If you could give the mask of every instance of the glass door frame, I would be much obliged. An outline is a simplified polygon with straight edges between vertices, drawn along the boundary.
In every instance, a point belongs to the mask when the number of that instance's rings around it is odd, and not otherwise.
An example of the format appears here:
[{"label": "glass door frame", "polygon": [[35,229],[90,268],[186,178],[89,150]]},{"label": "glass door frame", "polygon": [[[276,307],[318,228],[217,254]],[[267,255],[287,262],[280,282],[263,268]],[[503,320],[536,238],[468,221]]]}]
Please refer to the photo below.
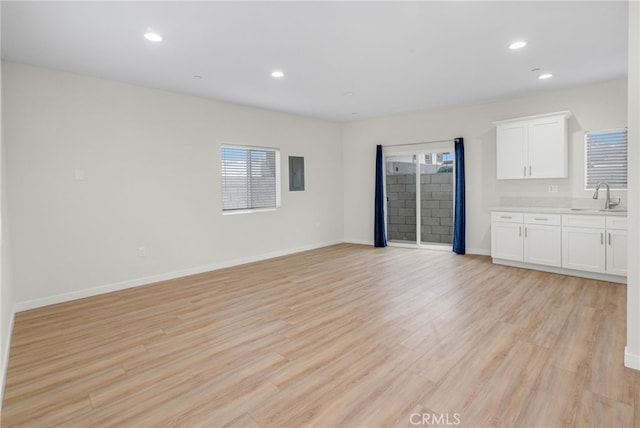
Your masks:
[{"label": "glass door frame", "polygon": [[[389,220],[388,211],[389,201],[387,195],[387,175],[386,170],[387,158],[395,156],[416,156],[416,162],[419,157],[429,154],[446,153],[454,153],[454,143],[452,139],[450,142],[444,142],[417,144],[411,144],[411,148],[406,146],[386,146],[384,152],[383,159],[385,168],[384,181],[385,196],[384,194],[385,206],[384,216],[385,218],[385,231],[388,231]],[[389,246],[409,248],[431,249],[433,250],[448,251],[452,251],[452,244],[445,244],[433,243],[423,244],[421,234],[422,223],[421,212],[421,169],[418,161],[415,169],[416,191],[416,242],[412,243],[394,242],[390,240],[387,233],[387,242]],[[451,203],[452,215],[455,215],[455,190],[456,164],[454,155],[452,174],[453,197]]]}]

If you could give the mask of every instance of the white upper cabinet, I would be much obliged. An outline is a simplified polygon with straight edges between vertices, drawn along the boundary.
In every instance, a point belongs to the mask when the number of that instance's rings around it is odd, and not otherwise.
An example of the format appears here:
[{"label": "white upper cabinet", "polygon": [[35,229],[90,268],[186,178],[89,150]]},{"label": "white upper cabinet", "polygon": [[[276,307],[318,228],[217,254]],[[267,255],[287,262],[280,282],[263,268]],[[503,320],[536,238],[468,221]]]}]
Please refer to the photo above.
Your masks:
[{"label": "white upper cabinet", "polygon": [[568,176],[568,156],[567,119],[572,114],[568,111],[495,122],[497,131],[497,179],[525,179],[548,178],[564,178]]},{"label": "white upper cabinet", "polygon": [[527,148],[528,132],[528,127],[526,122],[514,122],[501,125],[497,125],[497,179],[526,178],[526,165],[528,162]]}]

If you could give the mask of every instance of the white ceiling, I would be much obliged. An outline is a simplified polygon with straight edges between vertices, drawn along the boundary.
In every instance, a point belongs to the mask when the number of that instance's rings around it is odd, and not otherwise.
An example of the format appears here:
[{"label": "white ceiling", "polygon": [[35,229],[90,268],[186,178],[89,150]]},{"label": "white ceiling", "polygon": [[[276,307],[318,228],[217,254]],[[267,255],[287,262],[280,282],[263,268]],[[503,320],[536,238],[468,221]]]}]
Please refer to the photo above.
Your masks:
[{"label": "white ceiling", "polygon": [[[539,1],[343,2],[63,2],[2,1],[2,57],[7,60],[298,114],[342,122],[432,108],[489,101],[538,91],[627,77],[627,3],[614,1],[543,2]],[[164,41],[155,45],[142,37],[150,29],[163,35]],[[516,39],[525,39],[529,44],[521,51],[510,51],[507,46]],[[538,81],[534,67],[553,73],[553,79]],[[270,74],[273,69],[282,69],[287,76],[277,81]]]}]

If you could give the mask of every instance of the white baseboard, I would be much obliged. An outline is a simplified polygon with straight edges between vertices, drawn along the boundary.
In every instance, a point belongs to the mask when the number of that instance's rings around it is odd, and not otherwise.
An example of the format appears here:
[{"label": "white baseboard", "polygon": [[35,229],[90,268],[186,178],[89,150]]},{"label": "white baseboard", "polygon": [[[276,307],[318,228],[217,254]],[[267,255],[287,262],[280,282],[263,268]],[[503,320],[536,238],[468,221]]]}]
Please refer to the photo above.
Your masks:
[{"label": "white baseboard", "polygon": [[633,354],[629,352],[627,347],[625,347],[624,364],[626,367],[637,370],[640,370],[640,355],[637,354]]},{"label": "white baseboard", "polygon": [[13,331],[16,310],[13,306],[10,316],[9,325],[7,333],[7,339],[5,343],[5,349],[3,349],[2,359],[1,363],[2,363],[0,375],[0,415],[1,417],[2,406],[4,395],[5,387],[9,361],[11,342]]},{"label": "white baseboard", "polygon": [[[488,256],[491,254],[490,249],[480,248],[466,248],[466,254],[475,255],[479,255]],[[352,238],[347,238],[343,241],[346,243],[369,245],[373,246],[374,245],[373,241],[368,240],[364,239]],[[404,247],[411,248],[418,248],[414,245],[407,245]],[[397,246],[402,246],[401,244]]]},{"label": "white baseboard", "polygon": [[[337,244],[344,242],[349,243],[367,245],[373,245],[372,241],[352,238],[341,241],[332,241],[257,255],[243,258],[170,272],[114,283],[77,291],[19,302],[14,305],[14,313],[50,305],[107,293],[182,277],[221,269],[234,266],[268,259],[292,254]],[[489,251],[482,249],[467,249],[468,254],[488,255]]]},{"label": "white baseboard", "polygon": [[475,248],[467,248],[466,250],[466,254],[475,255],[491,256],[490,255],[491,253],[489,249]]},{"label": "white baseboard", "polygon": [[622,276],[575,270],[558,267],[541,265],[521,262],[502,259],[493,258],[493,263],[513,267],[535,270],[578,277],[623,284],[627,284],[627,277]]},{"label": "white baseboard", "polygon": [[195,267],[186,269],[119,282],[82,290],[15,303],[14,313],[50,305],[98,295],[149,284],[212,271],[244,264],[311,250],[341,243],[343,241],[331,241],[328,242],[272,252],[208,265]]},{"label": "white baseboard", "polygon": [[344,240],[344,243],[359,244],[364,245],[368,245],[373,246],[375,242],[371,241],[362,239],[352,238],[348,238]]}]

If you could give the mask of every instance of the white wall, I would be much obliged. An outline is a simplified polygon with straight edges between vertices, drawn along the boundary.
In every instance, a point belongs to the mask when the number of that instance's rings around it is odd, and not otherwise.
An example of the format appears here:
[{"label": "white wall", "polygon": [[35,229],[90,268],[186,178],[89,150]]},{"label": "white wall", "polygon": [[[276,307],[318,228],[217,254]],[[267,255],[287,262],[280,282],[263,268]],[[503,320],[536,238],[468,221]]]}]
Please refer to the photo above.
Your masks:
[{"label": "white wall", "polygon": [[627,346],[625,354],[625,365],[640,370],[640,265],[639,261],[640,251],[640,3],[636,1],[629,1],[629,10],[628,103],[629,173],[630,177],[629,194],[630,201],[628,229],[629,239],[627,302]]},{"label": "white wall", "polygon": [[[560,91],[546,92],[524,97],[485,104],[441,109],[351,123],[343,127],[343,152],[345,168],[344,210],[345,240],[352,242],[373,242],[373,208],[375,144],[391,145],[450,139],[457,137],[464,137],[467,189],[467,251],[488,254],[490,247],[490,208],[498,205],[503,197],[551,197],[567,199],[584,198],[584,204],[600,204],[603,200],[593,201],[589,199],[592,193],[584,190],[583,144],[584,132],[627,126],[627,80],[618,80]],[[570,156],[570,178],[553,180],[496,180],[496,149],[494,121],[558,111],[569,110],[574,114],[569,120]],[[559,193],[548,193],[549,184],[559,185]],[[626,204],[626,192],[616,192],[615,196],[621,196]]]},{"label": "white wall", "polygon": [[[342,241],[343,230],[341,136],[338,124],[33,67],[4,62],[3,66],[5,143],[8,166],[8,204],[11,221],[14,298],[21,309],[241,262]],[[221,210],[220,145],[224,143],[278,147],[282,157],[282,207],[276,211],[223,216]],[[305,156],[306,191],[288,192],[288,155]],[[147,257],[138,257],[138,247],[146,247]],[[76,169],[84,172],[84,180],[76,180]]]},{"label": "white wall", "polygon": [[4,391],[5,378],[8,360],[11,330],[13,318],[13,300],[10,273],[9,252],[8,250],[9,234],[6,198],[7,181],[5,178],[7,169],[6,166],[5,145],[3,136],[4,132],[2,110],[2,65],[0,62],[0,402],[1,404]]}]

